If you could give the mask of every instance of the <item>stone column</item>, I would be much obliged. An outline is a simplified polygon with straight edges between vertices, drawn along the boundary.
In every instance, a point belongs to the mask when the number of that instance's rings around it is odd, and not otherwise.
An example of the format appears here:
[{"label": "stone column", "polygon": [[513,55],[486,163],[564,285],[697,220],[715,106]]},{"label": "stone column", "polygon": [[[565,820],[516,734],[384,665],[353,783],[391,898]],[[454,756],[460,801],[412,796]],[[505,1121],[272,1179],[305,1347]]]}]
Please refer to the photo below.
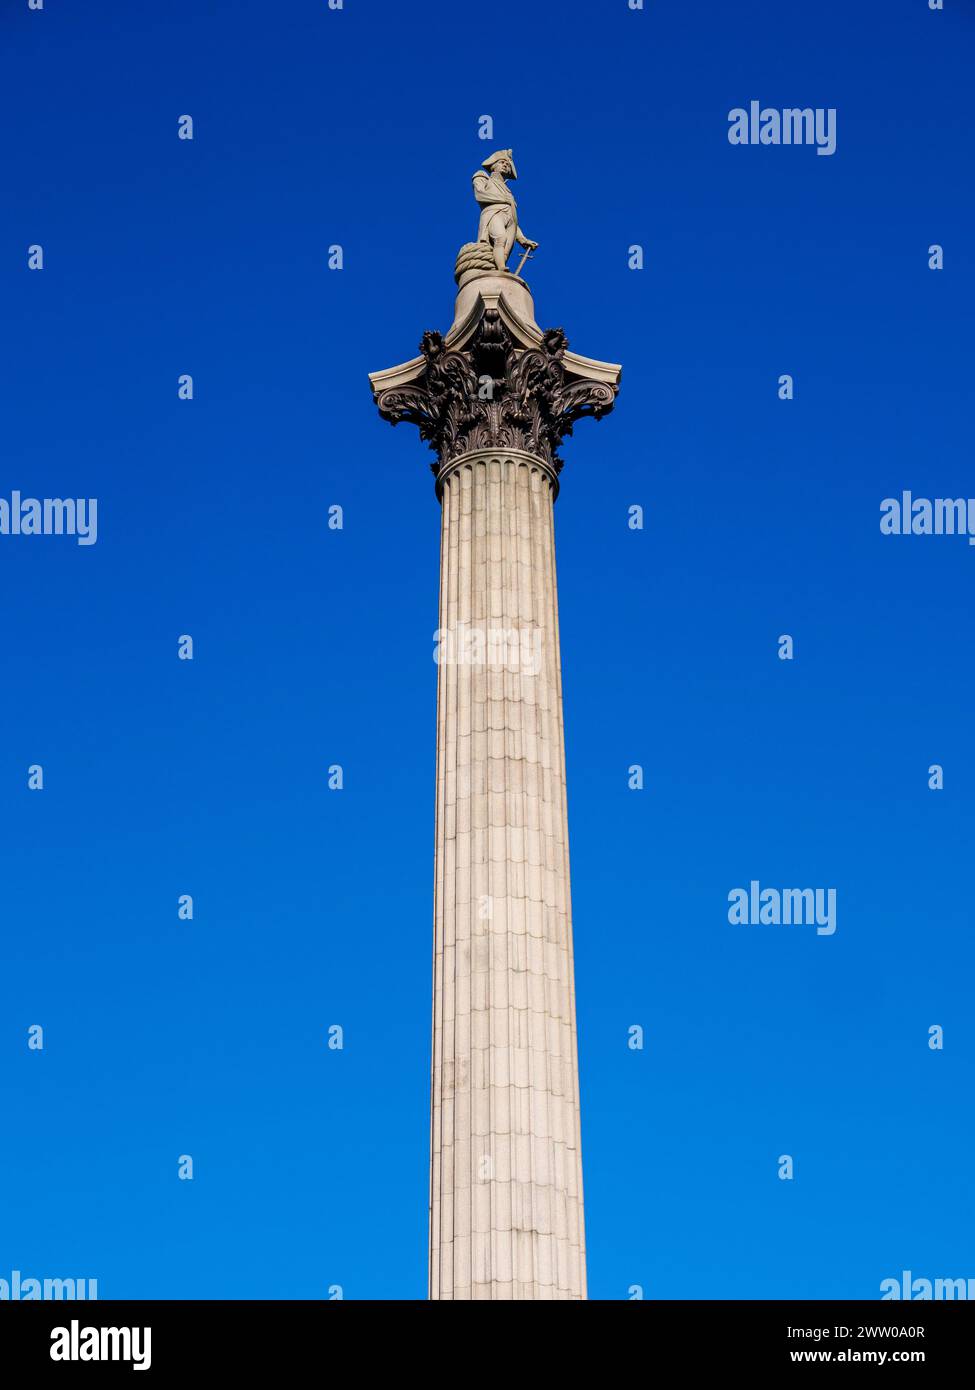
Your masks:
[{"label": "stone column", "polygon": [[620,368],[571,355],[562,330],[539,331],[526,285],[507,272],[479,276],[460,290],[455,323],[447,337],[426,333],[419,358],[371,378],[379,411],[394,423],[411,420],[432,445],[442,509],[435,863],[429,1293],[432,1299],[581,1299],[587,1296],[564,747],[553,515],[561,463],[555,447],[580,415],[602,416],[613,406]]}]

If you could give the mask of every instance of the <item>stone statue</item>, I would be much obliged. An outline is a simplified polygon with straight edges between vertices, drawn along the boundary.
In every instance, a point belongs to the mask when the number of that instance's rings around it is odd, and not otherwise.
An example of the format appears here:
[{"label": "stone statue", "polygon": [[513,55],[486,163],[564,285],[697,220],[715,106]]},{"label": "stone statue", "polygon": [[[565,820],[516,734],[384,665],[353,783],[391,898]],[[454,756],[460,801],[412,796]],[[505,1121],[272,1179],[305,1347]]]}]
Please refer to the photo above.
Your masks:
[{"label": "stone statue", "polygon": [[428,330],[420,345],[420,356],[369,376],[380,415],[392,424],[412,422],[437,457],[431,466],[437,478],[438,496],[454,462],[487,451],[515,451],[534,459],[557,493],[561,443],[581,417],[600,419],[613,409],[619,386],[621,366],[571,353],[565,333],[557,327],[544,331],[537,325],[530,287],[505,263],[517,241],[529,252],[537,247],[519,227],[516,204],[505,180],[517,177],[510,149],[492,153],[473,176],[474,194],[480,209],[478,240],[460,247],[455,274],[458,284],[453,323],[446,334]]},{"label": "stone statue", "polygon": [[473,175],[474,196],[481,209],[476,243],[466,243],[458,254],[454,276],[459,286],[480,273],[508,274],[507,261],[516,241],[526,249],[526,254],[536,249],[538,244],[525,236],[518,224],[516,201],[505,180],[517,178],[511,149],[493,152]]}]

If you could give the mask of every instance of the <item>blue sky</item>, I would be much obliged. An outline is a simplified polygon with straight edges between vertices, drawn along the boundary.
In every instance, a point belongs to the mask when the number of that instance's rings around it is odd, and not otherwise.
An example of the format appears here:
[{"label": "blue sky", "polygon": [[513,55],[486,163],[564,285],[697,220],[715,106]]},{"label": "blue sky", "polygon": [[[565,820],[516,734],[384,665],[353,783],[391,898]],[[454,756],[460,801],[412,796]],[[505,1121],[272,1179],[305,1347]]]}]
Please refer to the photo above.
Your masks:
[{"label": "blue sky", "polygon": [[[556,505],[591,1297],[873,1298],[886,1276],[975,1277],[972,1210],[973,550],[959,537],[882,537],[882,498],[971,496],[972,194],[968,103],[975,17],[963,0],[735,4],[524,4],[374,3],[47,4],[4,6],[5,203],[0,252],[7,319],[0,495],[98,497],[98,544],[0,535],[4,619],[0,762],[0,1083],[4,1092],[0,1272],[97,1277],[101,1297],[355,1298],[425,1297],[438,510],[424,445],[377,418],[365,374],[413,356],[422,331],[451,323],[454,254],[477,226],[469,175],[494,147],[514,147],[538,322],[566,328],[573,350],[625,364],[617,412],[570,439]],[[755,99],[769,107],[836,107],[837,152],[728,144],[728,112]],[[837,889],[837,931],[729,925],[727,893],[749,883]],[[177,400],[179,374],[194,375],[194,400]],[[29,765],[44,765],[44,791],[27,790]],[[194,661],[176,659],[181,633],[194,636]],[[31,244],[44,245],[44,271],[26,269]],[[193,1155],[194,1181],[177,1180],[179,1155]],[[194,116],[194,141],[176,139],[180,115]],[[345,768],[344,791],[327,790],[331,763]],[[795,400],[778,399],[780,374],[794,375]],[[778,1179],[779,1155],[794,1156],[795,1180]],[[626,1047],[631,1024],[645,1028],[643,1052]],[[645,507],[644,530],[627,529],[630,505]],[[193,922],[176,919],[182,893],[195,901]]]}]

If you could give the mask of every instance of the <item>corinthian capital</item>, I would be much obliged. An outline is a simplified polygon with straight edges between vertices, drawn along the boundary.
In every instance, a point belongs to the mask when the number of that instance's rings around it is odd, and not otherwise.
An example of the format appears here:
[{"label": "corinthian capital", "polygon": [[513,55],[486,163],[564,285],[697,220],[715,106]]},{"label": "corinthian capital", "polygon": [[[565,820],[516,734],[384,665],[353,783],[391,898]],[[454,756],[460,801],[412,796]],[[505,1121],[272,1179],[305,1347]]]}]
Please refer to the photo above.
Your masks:
[{"label": "corinthian capital", "polygon": [[433,330],[424,334],[417,359],[371,377],[375,402],[383,418],[394,424],[412,422],[437,456],[432,468],[436,472],[463,454],[483,449],[516,449],[540,458],[555,476],[563,465],[558,449],[579,418],[600,419],[613,408],[618,390],[619,367],[571,354],[566,336],[560,327],[543,331],[518,316],[507,303],[503,291],[491,297],[479,292],[471,313],[445,337]]}]

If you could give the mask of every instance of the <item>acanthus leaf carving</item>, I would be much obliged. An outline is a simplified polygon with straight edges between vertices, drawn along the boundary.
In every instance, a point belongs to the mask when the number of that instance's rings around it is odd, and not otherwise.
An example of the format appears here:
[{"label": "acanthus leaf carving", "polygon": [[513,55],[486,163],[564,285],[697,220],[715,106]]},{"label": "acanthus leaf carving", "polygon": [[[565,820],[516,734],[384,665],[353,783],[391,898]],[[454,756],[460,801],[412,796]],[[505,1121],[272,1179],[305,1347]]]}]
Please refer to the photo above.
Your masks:
[{"label": "acanthus leaf carving", "polygon": [[618,386],[567,375],[563,358],[569,343],[562,329],[546,330],[538,347],[524,348],[516,344],[496,309],[485,310],[473,339],[461,350],[448,349],[441,334],[432,331],[425,333],[419,349],[426,365],[419,380],[405,387],[387,389],[374,394],[379,413],[393,424],[412,422],[437,456],[433,471],[464,453],[492,447],[521,449],[542,459],[557,473],[563,464],[557,452],[563,438],[571,433],[575,420],[585,417],[599,419],[614,407]]}]

